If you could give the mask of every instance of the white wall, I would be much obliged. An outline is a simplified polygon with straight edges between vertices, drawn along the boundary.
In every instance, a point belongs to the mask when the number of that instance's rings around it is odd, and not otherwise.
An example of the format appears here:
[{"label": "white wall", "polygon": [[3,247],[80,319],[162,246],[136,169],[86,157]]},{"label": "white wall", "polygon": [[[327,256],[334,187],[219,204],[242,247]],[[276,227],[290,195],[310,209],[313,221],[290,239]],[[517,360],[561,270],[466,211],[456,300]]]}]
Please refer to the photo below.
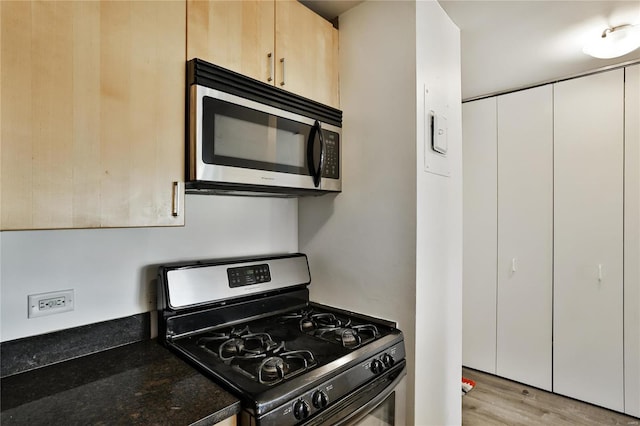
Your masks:
[{"label": "white wall", "polygon": [[[298,251],[297,199],[281,199],[188,195],[185,202],[186,226],[173,228],[138,228],[36,231],[9,231],[0,233],[0,341],[6,341],[154,310],[156,289],[150,281],[155,278],[155,268],[150,265],[181,260],[290,252]],[[37,318],[27,319],[27,295],[74,288],[76,298],[74,311]]]},{"label": "white wall", "polygon": [[[366,1],[340,16],[340,81],[341,105],[345,113],[343,125],[343,193],[336,196],[299,200],[299,249],[309,254],[312,282],[310,290],[313,300],[396,321],[404,334],[408,361],[407,424],[428,425],[459,424],[461,417],[460,390],[461,360],[461,159],[459,33],[435,1]],[[424,167],[424,98],[422,93],[425,83],[434,89],[430,107],[447,113],[450,127],[450,178],[426,173]]]},{"label": "white wall", "polygon": [[[345,111],[342,132],[342,167],[343,193],[335,195],[299,200],[299,242],[301,251],[308,253],[312,277],[311,294],[319,301],[398,321],[407,332],[413,327],[413,298],[415,282],[415,171],[412,166],[415,160],[415,115],[411,109],[415,91],[414,74],[415,59],[413,17],[414,3],[408,2],[373,1],[364,3],[340,16],[340,78],[341,108]],[[371,58],[384,58],[383,63],[367,66]]]},{"label": "white wall", "polygon": [[[460,34],[458,29],[436,2],[418,1],[416,5],[416,50],[417,170],[416,294],[416,350],[415,425],[453,425],[461,423],[462,307],[462,158]],[[449,164],[440,168],[449,172],[448,177],[426,172],[425,165],[425,129],[425,113],[430,110],[447,118],[449,150],[447,154]],[[428,93],[423,94],[426,86]]]},{"label": "white wall", "polygon": [[342,168],[343,192],[335,196],[299,200],[299,250],[308,254],[312,279],[310,290],[312,300],[395,321],[404,333],[408,366],[407,396],[408,406],[408,425],[413,423],[413,407],[415,311],[415,246],[416,220],[415,197],[416,186],[415,171],[415,2],[366,1],[340,16],[340,84],[341,106],[344,111],[342,139]]}]

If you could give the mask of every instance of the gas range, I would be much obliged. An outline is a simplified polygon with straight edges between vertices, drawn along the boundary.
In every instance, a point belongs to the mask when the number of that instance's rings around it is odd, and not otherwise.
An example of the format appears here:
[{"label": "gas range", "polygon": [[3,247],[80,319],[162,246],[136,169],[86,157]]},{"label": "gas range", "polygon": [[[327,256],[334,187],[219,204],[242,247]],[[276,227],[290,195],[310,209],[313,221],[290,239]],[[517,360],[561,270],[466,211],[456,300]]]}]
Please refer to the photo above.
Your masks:
[{"label": "gas range", "polygon": [[178,263],[161,266],[159,270],[159,338],[163,343],[241,399],[240,425],[355,424],[365,405],[406,376],[404,340],[402,333],[392,322],[316,303],[310,301],[307,287],[311,281],[306,256],[302,254]]}]

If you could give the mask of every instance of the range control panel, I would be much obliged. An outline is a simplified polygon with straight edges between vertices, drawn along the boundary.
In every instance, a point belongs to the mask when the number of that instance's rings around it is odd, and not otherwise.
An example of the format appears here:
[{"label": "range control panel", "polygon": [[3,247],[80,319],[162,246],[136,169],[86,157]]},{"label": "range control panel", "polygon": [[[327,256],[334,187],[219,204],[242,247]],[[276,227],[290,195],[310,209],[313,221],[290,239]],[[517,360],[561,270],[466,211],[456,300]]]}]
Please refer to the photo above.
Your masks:
[{"label": "range control panel", "polygon": [[258,265],[245,266],[227,269],[227,274],[229,282],[229,287],[233,288],[238,287],[262,283],[269,282],[271,281],[269,266],[268,264],[260,264]]}]

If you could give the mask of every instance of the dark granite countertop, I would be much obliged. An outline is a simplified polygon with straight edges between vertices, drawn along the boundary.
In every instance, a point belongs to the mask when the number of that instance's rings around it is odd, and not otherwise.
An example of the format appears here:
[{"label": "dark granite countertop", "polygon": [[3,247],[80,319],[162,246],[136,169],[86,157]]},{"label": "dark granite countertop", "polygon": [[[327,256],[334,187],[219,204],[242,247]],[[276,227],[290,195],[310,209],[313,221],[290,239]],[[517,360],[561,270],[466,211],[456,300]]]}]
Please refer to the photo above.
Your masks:
[{"label": "dark granite countertop", "polygon": [[0,380],[1,409],[0,420],[1,425],[109,425],[116,424],[139,425],[165,425],[214,424],[238,413],[241,402],[154,340],[145,340],[65,361],[6,377]]}]

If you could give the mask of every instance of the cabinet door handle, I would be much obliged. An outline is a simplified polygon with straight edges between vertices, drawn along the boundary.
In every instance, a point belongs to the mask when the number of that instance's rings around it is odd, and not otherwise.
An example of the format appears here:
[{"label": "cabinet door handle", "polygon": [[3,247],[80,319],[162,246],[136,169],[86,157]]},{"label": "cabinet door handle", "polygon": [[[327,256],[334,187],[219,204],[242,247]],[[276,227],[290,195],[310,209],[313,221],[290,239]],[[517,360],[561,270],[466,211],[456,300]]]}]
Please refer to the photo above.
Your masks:
[{"label": "cabinet door handle", "polygon": [[181,195],[182,191],[181,190],[182,186],[181,182],[173,182],[173,190],[172,213],[172,217],[178,217],[181,213],[182,208],[181,203]]},{"label": "cabinet door handle", "polygon": [[285,84],[285,78],[286,80],[285,73],[285,58],[281,58],[280,61],[282,65],[282,80],[280,84],[282,86],[286,85]]},{"label": "cabinet door handle", "polygon": [[602,264],[598,264],[598,281],[601,282],[602,282],[603,278]]},{"label": "cabinet door handle", "polygon": [[274,61],[274,56],[271,51],[268,53],[269,69],[269,73],[268,82],[269,82],[273,81]]},{"label": "cabinet door handle", "polygon": [[511,267],[511,272],[514,273],[515,273],[517,269],[516,258],[512,258]]}]

